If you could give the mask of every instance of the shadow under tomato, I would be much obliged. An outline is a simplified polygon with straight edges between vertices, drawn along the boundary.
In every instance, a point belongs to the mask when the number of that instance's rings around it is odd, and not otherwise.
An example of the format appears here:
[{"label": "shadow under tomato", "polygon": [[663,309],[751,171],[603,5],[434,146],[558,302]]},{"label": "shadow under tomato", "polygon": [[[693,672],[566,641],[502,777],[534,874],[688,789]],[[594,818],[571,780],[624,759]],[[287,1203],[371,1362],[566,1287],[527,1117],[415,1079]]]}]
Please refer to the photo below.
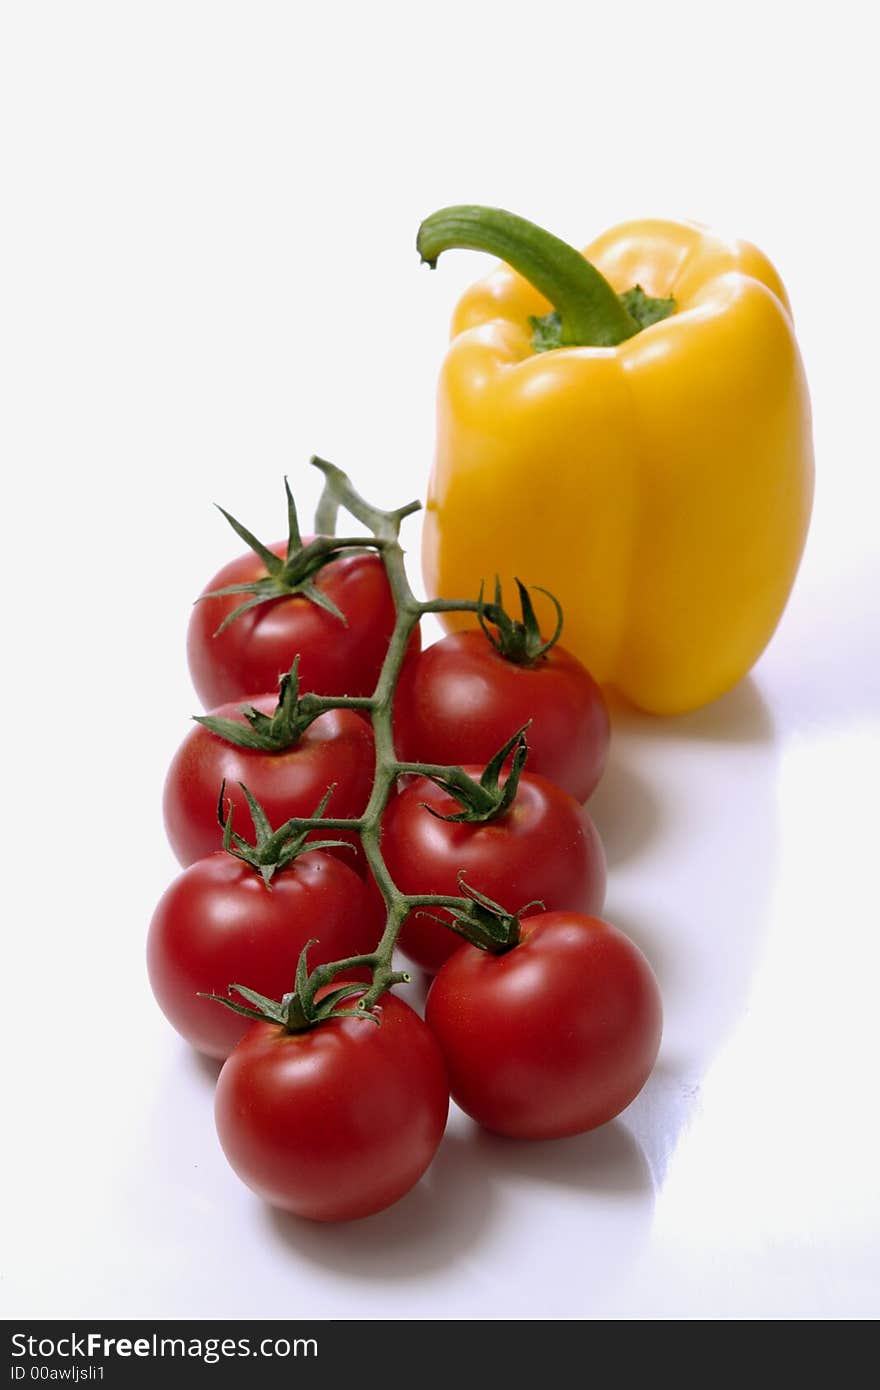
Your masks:
[{"label": "shadow under tomato", "polygon": [[264,1207],[266,1221],[275,1239],[296,1255],[311,1260],[351,1280],[403,1280],[453,1263],[484,1237],[493,1217],[495,1205],[486,1165],[476,1160],[473,1146],[453,1128],[448,1131],[428,1172],[410,1193],[389,1209],[361,1220],[336,1224],[312,1222],[276,1209]]},{"label": "shadow under tomato", "polygon": [[652,840],[660,828],[663,815],[662,804],[652,786],[635,768],[631,759],[623,749],[613,742],[609,759],[602,778],[586,807],[598,830],[603,843],[609,870],[636,857]]},{"label": "shadow under tomato", "polygon": [[772,712],[753,680],[748,679],[712,706],[676,719],[660,720],[635,713],[622,715],[615,725],[616,748],[625,763],[635,762],[654,787],[661,788],[662,810],[650,848],[645,847],[635,873],[628,866],[610,876],[606,917],[636,942],[655,970],[663,996],[664,1036],[658,1065],[643,1092],[622,1117],[640,1142],[659,1188],[679,1138],[698,1111],[702,1079],[742,1017],[761,957],[769,924],[779,853],[777,786],[780,751]]},{"label": "shadow under tomato", "polygon": [[587,1133],[563,1139],[536,1141],[510,1139],[473,1126],[473,1145],[493,1179],[524,1178],[535,1184],[558,1184],[591,1194],[647,1197],[654,1191],[651,1170],[639,1142],[621,1120],[616,1120]]},{"label": "shadow under tomato", "polygon": [[223,1060],[211,1057],[190,1048],[188,1048],[187,1064],[196,1074],[211,1086],[215,1086],[223,1065]]},{"label": "shadow under tomato", "polygon": [[775,731],[772,714],[752,676],[745,679],[733,690],[710,705],[686,715],[667,717],[648,715],[611,696],[612,734],[609,761],[599,784],[586,806],[601,835],[610,871],[639,857],[660,837],[673,809],[656,779],[649,779],[644,772],[646,747],[683,740],[693,743],[758,747],[773,743]]},{"label": "shadow under tomato", "polygon": [[655,1193],[650,1166],[638,1141],[623,1120],[618,1119],[594,1131],[565,1139],[533,1142],[510,1140],[473,1128],[473,1147],[489,1172],[504,1218],[498,1225],[498,1257],[492,1260],[492,1292],[495,1303],[510,1317],[566,1319],[601,1316],[601,1307],[611,1288],[627,1277],[649,1238],[653,1217]]}]

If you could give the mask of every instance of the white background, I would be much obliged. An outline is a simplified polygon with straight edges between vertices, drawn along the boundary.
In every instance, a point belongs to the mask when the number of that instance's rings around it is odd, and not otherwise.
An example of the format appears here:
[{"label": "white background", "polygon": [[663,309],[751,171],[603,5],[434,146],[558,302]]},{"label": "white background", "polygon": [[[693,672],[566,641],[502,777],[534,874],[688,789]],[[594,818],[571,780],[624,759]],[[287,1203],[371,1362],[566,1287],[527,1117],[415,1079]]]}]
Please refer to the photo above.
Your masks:
[{"label": "white background", "polygon": [[[877,924],[878,580],[876,73],[865,4],[471,4],[39,3],[5,4],[0,37],[2,264],[4,775],[4,1235],[0,1287],[6,1316],[863,1318],[878,1312]],[[553,1146],[492,1141],[457,1116],[428,1179],[392,1211],[352,1227],[320,1228],[272,1215],[234,1179],[217,1147],[211,1116],[212,1073],[168,1031],[144,983],[143,940],[150,912],[176,867],[162,837],[159,801],[164,768],[196,707],[182,653],[190,599],[232,550],[215,499],[267,536],[280,530],[284,470],[308,505],[316,491],[304,463],[314,450],[354,472],[363,490],[390,505],[423,492],[432,449],[434,382],[456,293],[487,267],[482,257],[451,253],[434,276],[419,266],[412,243],[422,215],[457,200],[509,205],[579,244],[625,215],[690,216],[758,242],[777,263],[790,290],[813,394],[818,478],[814,526],[792,605],[753,677],[714,707],[675,722],[619,717],[610,771],[593,804],[612,862],[607,914],[634,935],[656,965],[668,1019],[660,1064],[642,1099],[605,1131]]]}]

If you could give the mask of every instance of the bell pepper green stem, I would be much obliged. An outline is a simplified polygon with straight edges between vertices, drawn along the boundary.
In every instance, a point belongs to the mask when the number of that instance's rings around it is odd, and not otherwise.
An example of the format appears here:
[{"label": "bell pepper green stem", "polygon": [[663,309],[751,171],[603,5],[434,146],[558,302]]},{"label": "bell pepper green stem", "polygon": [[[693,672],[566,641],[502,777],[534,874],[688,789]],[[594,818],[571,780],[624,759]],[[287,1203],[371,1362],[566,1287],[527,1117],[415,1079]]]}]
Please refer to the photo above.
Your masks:
[{"label": "bell pepper green stem", "polygon": [[612,346],[637,334],[640,326],[599,271],[574,248],[532,222],[505,210],[475,205],[446,207],[425,219],[418,230],[417,247],[422,260],[433,269],[441,252],[454,248],[480,250],[499,257],[529,281],[553,306],[561,320],[560,344],[564,346]]}]

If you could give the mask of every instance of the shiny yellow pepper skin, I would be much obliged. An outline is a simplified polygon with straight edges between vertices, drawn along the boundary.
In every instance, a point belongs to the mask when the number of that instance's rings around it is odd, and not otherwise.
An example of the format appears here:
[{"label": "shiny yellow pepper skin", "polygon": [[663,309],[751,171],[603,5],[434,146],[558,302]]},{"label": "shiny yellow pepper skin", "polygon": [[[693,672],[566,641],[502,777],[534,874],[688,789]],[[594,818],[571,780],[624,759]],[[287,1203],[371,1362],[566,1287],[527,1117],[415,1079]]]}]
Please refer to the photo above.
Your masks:
[{"label": "shiny yellow pepper skin", "polygon": [[[458,304],[439,387],[437,444],[424,529],[423,568],[429,596],[451,596],[516,576],[554,592],[564,606],[564,642],[600,682],[647,712],[673,715],[704,705],[732,687],[755,663],[779,622],[799,564],[811,511],[813,468],[809,398],[786,293],[774,267],[752,244],[728,241],[693,223],[645,219],[621,224],[596,239],[582,254],[619,295],[638,284],[651,296],[675,298],[672,315],[610,346],[578,345],[535,351],[529,319],[553,308],[533,284],[505,265],[474,286]],[[429,264],[449,245],[480,245],[462,234],[436,238]],[[449,627],[472,621],[465,615],[443,615]]]}]

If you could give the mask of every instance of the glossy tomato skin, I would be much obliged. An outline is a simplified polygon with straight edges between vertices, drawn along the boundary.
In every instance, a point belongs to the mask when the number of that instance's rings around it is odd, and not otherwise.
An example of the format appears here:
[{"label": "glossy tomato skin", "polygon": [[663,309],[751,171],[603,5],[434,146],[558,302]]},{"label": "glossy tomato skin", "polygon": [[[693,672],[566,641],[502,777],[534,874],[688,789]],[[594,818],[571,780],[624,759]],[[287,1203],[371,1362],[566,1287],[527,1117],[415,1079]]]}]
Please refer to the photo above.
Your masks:
[{"label": "glossy tomato skin", "polygon": [[[346,616],[347,625],[303,596],[271,600],[238,617],[221,633],[214,635],[225,618],[248,594],[200,600],[194,607],[188,628],[187,649],[190,671],[197,693],[206,708],[245,698],[257,691],[276,690],[281,675],[288,671],[298,653],[300,690],[328,695],[368,696],[373,692],[395,623],[395,610],[384,567],[375,552],[353,552],[331,562],[318,572],[314,582]],[[223,567],[205,587],[204,593],[266,576],[265,567],[256,555],[249,551]],[[416,628],[408,650],[417,652],[420,638]],[[269,547],[280,556],[287,550],[283,542]]]},{"label": "glossy tomato skin", "polygon": [[249,1028],[248,1020],[219,1004],[197,997],[201,991],[224,995],[229,984],[240,983],[276,1000],[293,987],[299,954],[310,938],[318,938],[308,957],[310,966],[373,950],[384,923],[361,878],[337,859],[320,851],[303,853],[290,867],[275,873],[269,890],[256,870],[221,850],[193,864],[170,885],[157,906],[149,930],[147,951],[149,976],[156,999],[171,1024],[193,1047],[212,1057],[224,1059]]},{"label": "glossy tomato skin", "polygon": [[252,1190],[273,1205],[319,1222],[363,1218],[394,1203],[415,1185],[431,1162],[444,1132],[448,1110],[448,1087],[444,1062],[437,1042],[417,1014],[401,1000],[387,994],[381,1002],[381,1025],[357,1018],[333,1019],[301,1034],[287,1034],[278,1025],[254,1023],[221,1070],[216,1093],[215,1115],[220,1142],[233,1169]]},{"label": "glossy tomato skin", "polygon": [[402,675],[395,701],[395,733],[400,754],[406,760],[446,764],[487,763],[500,747],[528,721],[529,770],[547,777],[582,802],[592,793],[604,770],[609,744],[609,715],[600,689],[580,661],[556,644],[532,666],[519,666],[503,658],[480,631],[463,631],[446,637],[422,651]]},{"label": "glossy tomato skin", "polygon": [[[353,710],[330,710],[310,724],[296,744],[278,754],[237,747],[195,722],[174,756],[166,778],[163,801],[165,825],[170,844],[181,865],[187,866],[222,846],[222,834],[216,813],[221,784],[226,780],[226,796],[233,803],[233,829],[252,840],[252,822],[240,783],[244,783],[262,806],[275,829],[292,816],[312,816],[327,788],[334,786],[325,814],[346,819],[359,816],[367,804],[374,776],[374,743],[370,725]],[[347,863],[363,870],[363,858],[356,832],[315,832],[311,838],[347,840],[355,848],[332,851]],[[244,722],[240,713],[241,701],[213,709],[212,715]],[[270,715],[277,705],[277,695],[264,695],[247,702]]]},{"label": "glossy tomato skin", "polygon": [[468,1114],[487,1129],[513,1138],[538,1140],[570,1136],[603,1125],[623,1110],[641,1090],[657,1058],[663,1015],[656,979],[643,955],[629,938],[604,921],[573,913],[547,913],[522,921],[522,943],[505,954],[492,956],[467,944],[448,961],[431,985],[425,1016],[447,1059],[452,1097]]},{"label": "glossy tomato skin", "polygon": [[[599,835],[587,812],[566,792],[544,778],[525,772],[521,777],[514,803],[501,818],[482,824],[451,823],[437,818],[426,806],[447,815],[461,809],[456,800],[427,779],[419,778],[402,787],[390,801],[383,820],[382,850],[392,877],[403,893],[459,894],[458,876],[511,912],[536,899],[548,910],[564,909],[591,914],[600,912],[604,903],[606,880],[605,856]],[[429,972],[437,971],[462,944],[462,937],[429,918],[411,912],[404,925],[398,943],[409,958]],[[481,767],[466,767],[470,775],[478,779]],[[528,911],[542,911],[538,905]]]}]

